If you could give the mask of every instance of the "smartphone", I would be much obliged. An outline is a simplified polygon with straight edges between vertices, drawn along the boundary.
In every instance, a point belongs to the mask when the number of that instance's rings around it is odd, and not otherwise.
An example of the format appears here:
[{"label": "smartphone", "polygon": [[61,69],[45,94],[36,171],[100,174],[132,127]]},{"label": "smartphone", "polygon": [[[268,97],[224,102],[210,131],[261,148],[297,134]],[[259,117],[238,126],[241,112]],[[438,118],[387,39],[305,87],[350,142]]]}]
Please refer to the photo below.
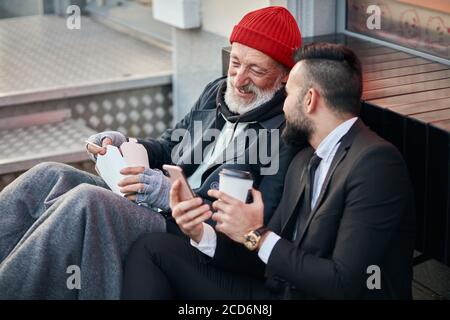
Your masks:
[{"label": "smartphone", "polygon": [[195,197],[195,193],[192,190],[185,176],[181,167],[172,165],[163,165],[163,169],[168,172],[169,176],[169,178],[172,184],[177,180],[181,180],[181,200],[184,201],[189,200]]}]

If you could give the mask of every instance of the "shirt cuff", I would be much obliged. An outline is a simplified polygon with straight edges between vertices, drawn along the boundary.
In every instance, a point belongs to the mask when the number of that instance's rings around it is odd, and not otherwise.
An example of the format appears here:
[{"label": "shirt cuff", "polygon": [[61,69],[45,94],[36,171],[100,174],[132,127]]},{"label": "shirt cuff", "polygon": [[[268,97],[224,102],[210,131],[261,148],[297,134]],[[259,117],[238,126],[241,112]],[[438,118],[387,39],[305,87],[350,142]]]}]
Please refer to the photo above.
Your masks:
[{"label": "shirt cuff", "polygon": [[190,242],[192,246],[196,248],[203,253],[212,258],[214,257],[215,252],[217,245],[217,236],[215,231],[212,226],[208,225],[210,224],[203,223],[203,234],[201,239],[199,243],[197,243],[193,240],[191,238]]},{"label": "shirt cuff", "polygon": [[275,245],[281,237],[275,233],[269,231],[267,236],[264,241],[259,250],[258,253],[259,258],[266,264],[267,264],[268,260],[273,249]]}]

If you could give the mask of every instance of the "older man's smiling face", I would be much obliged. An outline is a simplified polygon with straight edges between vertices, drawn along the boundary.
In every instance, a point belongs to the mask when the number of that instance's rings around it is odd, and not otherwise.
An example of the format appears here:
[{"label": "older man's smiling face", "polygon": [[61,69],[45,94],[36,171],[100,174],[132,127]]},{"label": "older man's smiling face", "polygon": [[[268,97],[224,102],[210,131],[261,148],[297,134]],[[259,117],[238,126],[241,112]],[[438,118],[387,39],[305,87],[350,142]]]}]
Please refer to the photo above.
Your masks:
[{"label": "older man's smiling face", "polygon": [[277,62],[267,55],[257,50],[236,42],[232,43],[227,83],[227,90],[225,96],[225,100],[230,110],[237,113],[244,113],[253,109],[270,100],[278,89],[282,87],[287,78],[287,71]]}]

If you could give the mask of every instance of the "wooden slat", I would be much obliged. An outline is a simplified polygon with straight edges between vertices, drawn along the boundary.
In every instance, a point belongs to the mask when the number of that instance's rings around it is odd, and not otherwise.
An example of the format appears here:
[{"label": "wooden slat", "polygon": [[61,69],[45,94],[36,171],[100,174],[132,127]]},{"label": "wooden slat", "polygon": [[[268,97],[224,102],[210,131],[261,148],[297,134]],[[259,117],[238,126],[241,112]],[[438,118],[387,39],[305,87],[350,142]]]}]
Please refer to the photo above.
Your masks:
[{"label": "wooden slat", "polygon": [[362,64],[367,65],[376,63],[393,61],[411,58],[414,58],[415,56],[402,52],[397,52],[393,53],[389,53],[380,55],[372,56],[363,56],[359,57]]},{"label": "wooden slat", "polygon": [[430,63],[430,61],[422,58],[419,58],[415,57],[417,58],[412,58],[392,61],[373,64],[368,65],[364,64],[363,67],[363,72],[372,72],[385,70],[389,70],[403,67],[421,65]]},{"label": "wooden slat", "polygon": [[383,79],[394,77],[409,75],[422,73],[449,69],[449,67],[445,65],[437,63],[430,63],[426,64],[417,66],[406,67],[388,70],[378,71],[374,72],[370,72],[363,74],[363,80],[366,81],[374,80]]},{"label": "wooden slat", "polygon": [[450,108],[446,109],[429,112],[415,114],[410,116],[411,117],[418,120],[428,123],[446,120],[450,119]]},{"label": "wooden slat", "polygon": [[446,131],[450,131],[450,120],[444,120],[442,121],[434,122],[432,125],[438,128],[442,129]]},{"label": "wooden slat", "polygon": [[445,88],[450,88],[450,78],[444,79],[417,83],[391,87],[374,90],[368,90],[363,93],[363,100],[370,100],[392,96],[408,94],[412,92],[416,93],[421,92]]},{"label": "wooden slat", "polygon": [[390,78],[385,79],[373,80],[364,82],[363,86],[365,91],[396,86],[408,84],[417,83],[428,81],[450,78],[450,69],[445,69],[447,70],[442,70],[438,71],[422,73]]},{"label": "wooden slat", "polygon": [[443,89],[435,90],[417,93],[413,93],[404,95],[396,96],[386,98],[371,100],[367,100],[372,104],[380,106],[385,108],[389,108],[398,105],[410,104],[415,102],[432,100],[433,99],[450,98],[450,88]]},{"label": "wooden slat", "polygon": [[404,115],[408,115],[439,110],[450,108],[450,98],[445,98],[443,99],[429,100],[425,101],[417,102],[404,105],[394,106],[389,109],[395,112]]}]

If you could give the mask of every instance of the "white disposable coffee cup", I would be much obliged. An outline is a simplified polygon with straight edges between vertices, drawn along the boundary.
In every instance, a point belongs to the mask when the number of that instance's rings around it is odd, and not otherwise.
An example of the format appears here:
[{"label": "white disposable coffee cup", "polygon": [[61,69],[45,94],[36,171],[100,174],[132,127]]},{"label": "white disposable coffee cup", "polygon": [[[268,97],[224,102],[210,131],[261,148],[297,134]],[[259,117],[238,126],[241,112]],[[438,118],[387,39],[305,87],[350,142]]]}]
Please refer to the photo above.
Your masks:
[{"label": "white disposable coffee cup", "polygon": [[250,172],[232,169],[222,169],[219,174],[219,190],[243,202],[246,202],[247,197],[249,189],[251,189],[253,184],[253,180]]}]

